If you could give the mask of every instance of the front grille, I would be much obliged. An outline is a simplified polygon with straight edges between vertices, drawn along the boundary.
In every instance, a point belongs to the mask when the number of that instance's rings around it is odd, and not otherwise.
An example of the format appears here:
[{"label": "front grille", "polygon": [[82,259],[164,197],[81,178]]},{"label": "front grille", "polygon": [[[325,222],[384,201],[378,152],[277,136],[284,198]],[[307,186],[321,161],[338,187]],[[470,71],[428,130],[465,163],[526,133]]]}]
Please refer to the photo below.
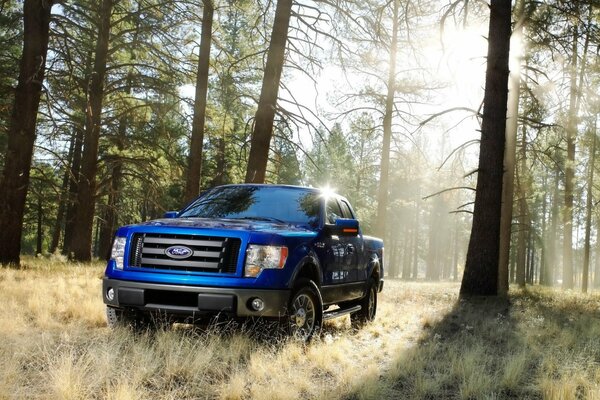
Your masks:
[{"label": "front grille", "polygon": [[[228,238],[194,235],[142,233],[137,233],[133,235],[130,251],[129,262],[129,267],[196,272],[236,273],[237,261],[241,245],[241,240],[237,238]],[[167,256],[166,249],[178,245],[185,246],[193,250],[193,255],[185,259],[177,259]]]}]

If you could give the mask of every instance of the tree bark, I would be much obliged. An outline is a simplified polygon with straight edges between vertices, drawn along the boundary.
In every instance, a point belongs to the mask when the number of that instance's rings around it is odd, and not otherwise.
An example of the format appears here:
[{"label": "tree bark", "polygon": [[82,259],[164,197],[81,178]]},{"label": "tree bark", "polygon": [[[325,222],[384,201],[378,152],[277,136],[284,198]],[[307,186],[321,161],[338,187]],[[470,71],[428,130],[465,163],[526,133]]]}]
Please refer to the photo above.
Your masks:
[{"label": "tree bark", "polygon": [[210,58],[210,53],[212,37],[212,27],[214,10],[214,6],[212,0],[203,0],[203,10],[201,39],[196,80],[196,88],[194,106],[194,112],[191,136],[190,151],[188,158],[188,167],[184,197],[185,204],[190,202],[198,196],[199,192],[201,176],[202,158],[206,113]]},{"label": "tree bark", "polygon": [[27,192],[29,184],[30,170],[36,134],[36,122],[44,77],[49,37],[49,28],[51,9],[54,3],[52,0],[25,0],[23,8],[24,29],[23,34],[23,50],[20,62],[20,69],[10,122],[4,167],[0,184],[0,264],[19,264],[21,245],[23,218]]},{"label": "tree bark", "polygon": [[102,0],[99,18],[99,31],[95,52],[94,67],[91,79],[86,117],[84,144],[79,182],[78,187],[76,221],[74,228],[71,248],[75,261],[90,261],[91,257],[95,204],[98,148],[101,124],[101,117],[104,89],[104,85],[108,55],[110,28],[113,0]]},{"label": "tree bark", "polygon": [[396,89],[396,66],[399,23],[399,0],[393,0],[393,15],[388,77],[387,84],[387,92],[385,104],[385,112],[383,120],[383,139],[377,205],[376,234],[383,238],[386,236],[386,228],[389,188],[390,149],[392,132],[392,123],[394,100]]},{"label": "tree bark", "polygon": [[275,15],[274,24],[271,36],[271,40],[268,51],[263,81],[251,139],[251,144],[245,180],[246,183],[264,183],[272,134],[280,81],[285,57],[285,51],[293,0],[278,0]]},{"label": "tree bark", "polygon": [[486,79],[478,174],[473,220],[464,274],[460,290],[461,296],[480,295],[495,296],[498,292],[498,268],[503,169],[508,87],[508,64],[511,29],[511,0],[492,0],[490,6],[490,21],[489,25]]}]

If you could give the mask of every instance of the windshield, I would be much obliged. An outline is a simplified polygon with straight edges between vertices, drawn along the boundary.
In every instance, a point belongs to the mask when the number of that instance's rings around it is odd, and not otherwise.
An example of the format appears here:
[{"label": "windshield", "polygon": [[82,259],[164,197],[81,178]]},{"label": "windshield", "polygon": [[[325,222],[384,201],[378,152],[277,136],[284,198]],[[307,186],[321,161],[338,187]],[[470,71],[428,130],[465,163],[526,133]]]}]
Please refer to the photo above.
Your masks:
[{"label": "windshield", "polygon": [[179,217],[219,218],[259,220],[288,223],[316,227],[319,223],[319,192],[290,187],[248,186],[225,186],[215,188],[206,192],[202,195],[180,214]]}]

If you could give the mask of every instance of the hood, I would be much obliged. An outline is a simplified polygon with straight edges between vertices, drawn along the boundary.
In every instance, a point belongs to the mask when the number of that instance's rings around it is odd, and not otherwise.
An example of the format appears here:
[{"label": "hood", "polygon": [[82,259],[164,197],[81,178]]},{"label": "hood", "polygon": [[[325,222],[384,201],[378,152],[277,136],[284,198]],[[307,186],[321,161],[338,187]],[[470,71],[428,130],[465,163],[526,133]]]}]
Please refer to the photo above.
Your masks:
[{"label": "hood", "polygon": [[146,222],[131,226],[129,227],[142,227],[146,226],[153,227],[174,227],[189,228],[210,229],[250,231],[272,233],[283,235],[300,235],[305,234],[309,235],[314,234],[314,231],[301,226],[291,224],[266,221],[251,220],[229,219],[197,218],[170,218],[168,219],[159,219]]}]

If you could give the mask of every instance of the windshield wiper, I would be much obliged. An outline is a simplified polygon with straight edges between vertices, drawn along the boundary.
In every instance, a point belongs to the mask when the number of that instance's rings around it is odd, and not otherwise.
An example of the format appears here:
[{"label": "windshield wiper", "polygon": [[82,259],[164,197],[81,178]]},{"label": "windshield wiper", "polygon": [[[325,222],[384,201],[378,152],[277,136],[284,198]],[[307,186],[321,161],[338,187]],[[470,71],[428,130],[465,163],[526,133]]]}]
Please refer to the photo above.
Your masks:
[{"label": "windshield wiper", "polygon": [[288,224],[288,222],[284,221],[283,220],[271,217],[249,216],[246,216],[244,217],[235,218],[233,219],[253,220],[262,221],[275,222],[284,224]]}]

